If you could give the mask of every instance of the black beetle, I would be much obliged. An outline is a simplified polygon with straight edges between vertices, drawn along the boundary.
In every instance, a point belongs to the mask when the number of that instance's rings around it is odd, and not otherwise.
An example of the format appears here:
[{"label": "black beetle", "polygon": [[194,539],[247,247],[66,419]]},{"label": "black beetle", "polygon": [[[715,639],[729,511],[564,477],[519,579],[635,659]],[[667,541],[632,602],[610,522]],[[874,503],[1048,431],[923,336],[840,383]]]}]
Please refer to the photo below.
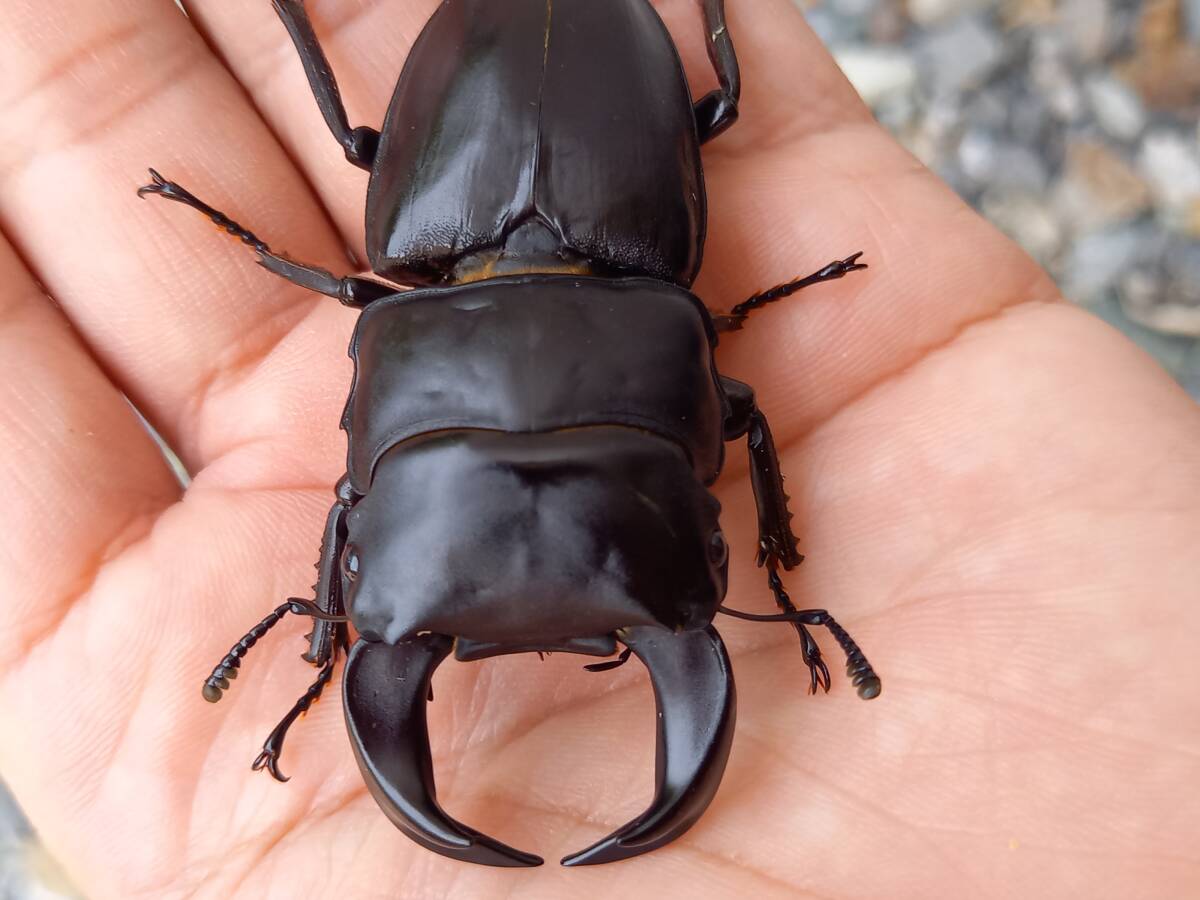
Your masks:
[{"label": "black beetle", "polygon": [[[587,667],[605,671],[636,654],[650,671],[659,712],[657,790],[647,812],[563,864],[594,864],[634,856],[674,840],[698,819],[718,788],[732,740],[735,698],[728,657],[712,622],[716,613],[792,624],[799,634],[813,689],[829,687],[829,673],[806,625],[828,626],[843,649],[860,697],[877,696],[881,683],[850,636],[823,610],[796,610],[777,573],[800,563],[771,432],[749,386],[717,374],[712,355],[719,332],[737,328],[751,310],[810,285],[864,268],[857,254],[752,298],[715,318],[688,289],[701,265],[706,209],[699,147],[735,121],[741,84],[721,0],[703,0],[709,54],[720,86],[693,105],[676,48],[648,0],[444,0],[412,47],[381,130],[349,126],[336,84],[300,1],[273,0],[298,50],[321,112],[351,162],[371,171],[365,219],[368,255],[374,273],[415,291],[301,265],[274,253],[255,235],[161,175],[140,190],[191,205],[254,248],[262,265],[289,280],[363,309],[350,350],[357,369],[342,423],[349,437],[348,470],[326,523],[314,601],[289,598],[239,641],[205,682],[204,697],[218,701],[250,647],[289,611],[317,619],[306,659],[321,669],[316,681],[270,735],[254,765],[275,774],[286,730],[329,683],[339,651],[348,651],[342,689],[351,743],[370,791],[389,818],[416,842],[452,858],[504,867],[543,862],[452,820],[435,800],[425,709],[433,670],[450,653],[466,661],[504,653],[562,651],[618,658]],[[781,613],[758,616],[724,608],[728,552],[710,487],[723,467],[723,441],[746,437],[759,522],[758,557]]]}]

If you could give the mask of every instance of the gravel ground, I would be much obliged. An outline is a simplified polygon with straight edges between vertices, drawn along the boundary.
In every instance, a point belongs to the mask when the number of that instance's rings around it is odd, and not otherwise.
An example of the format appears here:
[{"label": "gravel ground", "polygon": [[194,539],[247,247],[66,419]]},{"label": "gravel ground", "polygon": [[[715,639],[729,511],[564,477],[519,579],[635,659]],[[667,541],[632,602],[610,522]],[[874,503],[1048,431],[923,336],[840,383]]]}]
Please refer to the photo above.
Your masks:
[{"label": "gravel ground", "polygon": [[799,4],[879,119],[919,158],[1051,272],[1067,296],[1118,327],[1154,355],[1200,400],[1200,0],[826,0]]},{"label": "gravel ground", "polygon": [[[1200,390],[1200,0],[825,0],[800,3],[810,22],[884,125],[978,210],[1027,249],[1054,276],[1068,297],[1112,323],[1154,355],[1199,400]],[[0,784],[0,900],[56,900],[75,896],[37,843],[16,806]]]}]

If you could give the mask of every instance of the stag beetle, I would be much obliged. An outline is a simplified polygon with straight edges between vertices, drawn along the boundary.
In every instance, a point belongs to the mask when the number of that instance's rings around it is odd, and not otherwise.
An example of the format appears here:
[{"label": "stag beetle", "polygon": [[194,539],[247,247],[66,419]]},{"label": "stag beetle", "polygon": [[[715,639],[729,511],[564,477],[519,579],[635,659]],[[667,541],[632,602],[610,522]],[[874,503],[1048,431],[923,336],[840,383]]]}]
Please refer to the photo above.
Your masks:
[{"label": "stag beetle", "polygon": [[[699,147],[736,121],[741,79],[721,0],[702,0],[708,52],[719,86],[693,104],[676,48],[649,0],[443,0],[412,47],[380,130],[350,126],[337,87],[302,2],[274,0],[275,9],[292,38],[325,121],[351,162],[369,171],[365,240],[372,271],[386,281],[336,275],[277,255],[253,233],[158,173],[138,192],[186,203],[253,248],[267,270],[362,311],[349,349],[356,371],[341,425],[348,434],[348,465],[324,529],[314,599],[287,599],[235,645],[204,684],[204,698],[218,701],[252,645],[289,612],[315,619],[306,658],[320,675],[267,739],[254,765],[284,780],[277,763],[287,729],[320,695],[344,651],[343,697],[351,744],[370,792],[394,824],[419,844],[453,859],[498,866],[530,866],[543,861],[454,821],[436,802],[425,709],[434,670],[451,652],[460,662],[516,652],[564,651],[613,658],[586,668],[602,672],[636,655],[649,669],[659,713],[657,791],[646,812],[563,864],[612,862],[663,846],[687,830],[708,806],[722,777],[733,736],[735,697],[729,659],[712,621],[717,613],[795,626],[814,691],[829,688],[829,672],[807,626],[827,626],[843,649],[860,697],[878,696],[881,682],[850,636],[823,610],[797,610],[778,575],[801,562],[770,430],[749,386],[717,373],[712,354],[718,333],[738,328],[751,311],[805,287],[865,268],[857,253],[713,316],[689,289],[701,266],[707,207]],[[781,613],[758,615],[725,608],[728,550],[718,520],[719,504],[708,490],[722,469],[725,441],[746,438],[759,527],[758,558]]]}]

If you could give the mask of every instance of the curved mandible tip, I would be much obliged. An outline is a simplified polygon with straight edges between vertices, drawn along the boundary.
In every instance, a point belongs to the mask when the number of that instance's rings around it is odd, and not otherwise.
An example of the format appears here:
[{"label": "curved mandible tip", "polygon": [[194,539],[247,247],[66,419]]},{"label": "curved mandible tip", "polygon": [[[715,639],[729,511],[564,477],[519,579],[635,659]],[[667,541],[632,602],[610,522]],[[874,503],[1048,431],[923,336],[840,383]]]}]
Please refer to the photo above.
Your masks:
[{"label": "curved mandible tip", "polygon": [[512,848],[449,817],[437,804],[426,716],[426,705],[432,673],[451,650],[451,638],[428,634],[394,645],[359,640],[350,650],[343,680],[343,692],[348,731],[358,764],[371,794],[390,820],[413,841],[439,854],[464,862],[503,867],[535,866],[543,863],[540,857]]},{"label": "curved mandible tip", "polygon": [[635,856],[663,846],[683,834],[697,821],[713,799],[724,772],[733,737],[736,714],[736,699],[729,659],[717,631],[711,626],[703,630],[675,633],[659,627],[628,628],[620,639],[642,660],[650,672],[658,712],[656,793],[648,810],[591,847],[563,859],[563,866],[601,864]]}]

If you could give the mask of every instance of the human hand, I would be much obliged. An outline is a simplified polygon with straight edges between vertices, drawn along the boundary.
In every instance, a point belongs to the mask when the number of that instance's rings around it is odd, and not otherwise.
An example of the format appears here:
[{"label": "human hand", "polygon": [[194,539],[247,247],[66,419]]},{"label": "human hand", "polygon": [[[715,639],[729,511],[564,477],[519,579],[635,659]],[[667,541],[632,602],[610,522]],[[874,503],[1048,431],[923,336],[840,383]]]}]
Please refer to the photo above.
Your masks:
[{"label": "human hand", "polygon": [[[286,788],[248,768],[263,738],[312,678],[300,661],[302,622],[284,623],[255,649],[220,707],[203,704],[199,684],[234,639],[287,595],[307,595],[322,523],[345,458],[337,424],[350,373],[345,353],[354,313],[264,274],[246,253],[176,207],[136,202],[148,164],[182,179],[292,256],[346,272],[345,244],[360,245],[365,175],[348,166],[320,120],[292,48],[268,4],[189,3],[208,43],[168,4],[146,0],[9,0],[0,7],[0,227],[0,345],[9,370],[0,388],[0,453],[8,487],[3,624],[9,647],[0,674],[0,769],[49,846],[86,892],[97,897],[264,896],[718,895],[879,897],[1184,896],[1198,884],[1200,705],[1196,637],[1200,616],[1200,412],[1154,363],[1099,321],[1062,302],[1043,273],[881,132],[787,0],[728,4],[745,83],[741,122],[705,149],[711,232],[697,293],[717,309],[860,248],[872,268],[758,312],[718,352],[723,372],[753,384],[773,425],[807,562],[786,579],[799,605],[829,608],[855,635],[884,679],[883,697],[863,705],[837,674],[829,697],[806,697],[807,675],[791,628],[721,620],[740,690],[736,741],[720,794],[698,825],[668,848],[626,863],[589,869],[494,870],[454,863],[411,844],[378,811],[353,763],[336,699],[319,704],[292,732],[285,756]],[[633,665],[601,676],[582,672],[579,658],[523,655],[441,668],[430,718],[442,802],[462,821],[549,858],[582,848],[641,810],[651,794],[653,705],[644,674]],[[312,10],[355,122],[378,123],[407,48],[435,3],[322,3]],[[762,571],[754,569],[755,519],[743,454],[734,451],[718,489],[732,551],[730,605],[772,612]],[[694,2],[661,3],[698,92],[709,77]],[[126,393],[195,473],[183,493],[120,394]]]}]

